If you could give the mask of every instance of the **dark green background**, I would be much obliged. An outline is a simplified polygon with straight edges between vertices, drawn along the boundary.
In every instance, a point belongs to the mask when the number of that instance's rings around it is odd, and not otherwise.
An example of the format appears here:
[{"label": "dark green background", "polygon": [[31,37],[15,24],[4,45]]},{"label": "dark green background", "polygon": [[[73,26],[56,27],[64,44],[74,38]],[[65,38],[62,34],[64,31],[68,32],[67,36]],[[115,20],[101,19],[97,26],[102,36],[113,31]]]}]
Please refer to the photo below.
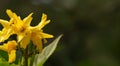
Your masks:
[{"label": "dark green background", "polygon": [[40,22],[41,16],[42,13],[46,13],[48,15],[48,19],[51,19],[51,23],[47,25],[44,29],[44,33],[45,32],[52,34],[56,37],[61,34],[65,34],[64,35],[58,45],[57,49],[54,53],[45,64],[44,66],[120,66],[120,0],[0,0],[0,18],[3,19],[9,20],[9,19],[6,13],[6,9],[10,9],[19,15],[23,18],[27,16],[29,13],[34,12],[33,19],[32,23],[31,24],[32,26],[36,25]]}]

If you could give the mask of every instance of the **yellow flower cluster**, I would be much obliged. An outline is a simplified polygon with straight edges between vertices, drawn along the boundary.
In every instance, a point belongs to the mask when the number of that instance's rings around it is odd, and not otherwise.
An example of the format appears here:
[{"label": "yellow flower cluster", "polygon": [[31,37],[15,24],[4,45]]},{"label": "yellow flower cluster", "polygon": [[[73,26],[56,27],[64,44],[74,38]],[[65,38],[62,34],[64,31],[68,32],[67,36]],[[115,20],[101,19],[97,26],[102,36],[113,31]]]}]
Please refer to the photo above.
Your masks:
[{"label": "yellow flower cluster", "polygon": [[42,48],[42,40],[45,40],[44,42],[46,42],[46,37],[47,38],[53,38],[53,35],[48,34],[43,32],[42,28],[50,22],[50,20],[47,20],[47,15],[43,13],[42,16],[41,20],[39,24],[33,27],[34,26],[30,26],[30,24],[32,20],[32,15],[33,13],[30,14],[22,20],[19,15],[18,17],[16,14],[17,13],[15,13],[8,9],[9,10],[6,10],[7,13],[10,18],[10,20],[9,21],[0,19],[0,23],[1,23],[3,27],[2,31],[0,31],[0,42],[3,42],[8,39],[11,35],[16,34],[17,36],[17,41],[9,41],[9,42],[2,45],[2,47],[0,44],[0,49],[8,52],[9,58],[9,63],[14,62],[16,57],[16,50],[17,44],[20,44],[20,48],[26,49],[26,48],[30,41],[31,40],[35,46],[36,46],[38,51],[41,52]]}]

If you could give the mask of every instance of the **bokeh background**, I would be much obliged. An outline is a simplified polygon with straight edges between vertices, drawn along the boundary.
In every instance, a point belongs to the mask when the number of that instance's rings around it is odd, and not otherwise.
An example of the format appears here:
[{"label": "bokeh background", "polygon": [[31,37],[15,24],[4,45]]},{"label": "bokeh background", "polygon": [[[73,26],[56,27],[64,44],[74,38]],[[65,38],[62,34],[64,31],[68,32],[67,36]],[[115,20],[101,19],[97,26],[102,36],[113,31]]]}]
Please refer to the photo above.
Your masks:
[{"label": "bokeh background", "polygon": [[23,18],[27,16],[29,13],[34,12],[32,24],[30,25],[37,25],[41,18],[42,13],[46,13],[48,15],[48,19],[51,19],[51,23],[47,25],[44,29],[44,31],[54,35],[56,37],[61,34],[63,34],[64,35],[61,40],[55,52],[54,53],[48,60],[44,65],[45,66],[120,66],[120,0],[0,0],[0,18],[3,19],[9,20],[9,19],[6,13],[6,9],[10,9],[14,12],[15,12]]}]

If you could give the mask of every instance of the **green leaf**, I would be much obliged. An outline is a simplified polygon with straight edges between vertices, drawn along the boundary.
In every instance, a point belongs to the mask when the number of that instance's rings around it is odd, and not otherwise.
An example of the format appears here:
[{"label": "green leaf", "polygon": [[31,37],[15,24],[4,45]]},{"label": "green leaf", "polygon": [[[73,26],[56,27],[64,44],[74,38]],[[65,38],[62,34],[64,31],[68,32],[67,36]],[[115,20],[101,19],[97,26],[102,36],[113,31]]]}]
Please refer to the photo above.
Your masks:
[{"label": "green leaf", "polygon": [[40,54],[36,54],[35,57],[33,64],[33,66],[43,66],[43,65],[45,62],[52,54],[55,50],[59,41],[62,36],[61,34],[60,36],[56,38],[53,42],[43,49],[43,50]]},{"label": "green leaf", "polygon": [[0,59],[0,66],[19,66],[13,63],[11,63],[11,64],[6,61],[1,61]]},{"label": "green leaf", "polygon": [[7,61],[8,59],[8,53],[2,50],[0,50],[0,57],[2,60],[3,61]]}]

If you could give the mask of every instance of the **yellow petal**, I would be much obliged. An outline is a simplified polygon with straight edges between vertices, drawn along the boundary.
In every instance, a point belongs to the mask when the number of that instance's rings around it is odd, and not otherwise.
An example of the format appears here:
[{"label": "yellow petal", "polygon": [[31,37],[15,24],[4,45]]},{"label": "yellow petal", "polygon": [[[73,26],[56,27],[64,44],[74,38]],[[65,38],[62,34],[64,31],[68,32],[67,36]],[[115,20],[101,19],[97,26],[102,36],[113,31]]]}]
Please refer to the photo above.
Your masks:
[{"label": "yellow petal", "polygon": [[36,26],[33,28],[36,28],[40,30],[46,25],[51,22],[49,21],[51,20],[47,20],[47,15],[43,13],[42,16],[40,23]]},{"label": "yellow petal", "polygon": [[7,45],[8,43],[8,53],[12,51],[12,50],[16,50],[17,48],[17,44],[15,40],[11,41],[8,41]]},{"label": "yellow petal", "polygon": [[20,16],[18,16],[14,13],[13,12],[13,17],[17,22],[15,23],[20,23],[21,21]]},{"label": "yellow petal", "polygon": [[28,26],[30,26],[31,20],[32,22],[32,17],[31,17],[33,13],[29,14],[26,18],[23,19],[24,24]]},{"label": "yellow petal", "polygon": [[0,34],[0,42],[4,42],[6,40],[13,34],[14,34],[13,30],[8,28],[3,28]]},{"label": "yellow petal", "polygon": [[8,54],[9,58],[8,62],[11,63],[15,61],[16,59],[16,50],[13,50]]},{"label": "yellow petal", "polygon": [[13,16],[13,12],[9,9],[7,9],[6,12],[11,19]]},{"label": "yellow petal", "polygon": [[53,38],[55,36],[45,33],[41,32],[43,33],[40,33],[40,36],[42,36],[42,38]]},{"label": "yellow petal", "polygon": [[21,24],[21,20],[19,15],[18,17],[17,14],[13,13],[11,10],[7,9],[6,12],[7,13],[9,17],[14,19],[14,24],[18,26]]},{"label": "yellow petal", "polygon": [[16,41],[12,40],[14,41],[8,41],[8,43],[4,43],[3,45],[0,45],[0,50],[1,50],[5,51],[9,53],[11,51],[16,49],[17,48],[17,44]]},{"label": "yellow petal", "polygon": [[7,9],[6,12],[10,18],[15,18],[13,19],[19,20],[19,17],[9,9]]},{"label": "yellow petal", "polygon": [[17,36],[17,42],[19,42],[24,38],[25,34],[23,33],[18,33]]},{"label": "yellow petal", "polygon": [[8,27],[9,26],[9,22],[5,20],[0,19],[0,23],[1,23],[3,27]]},{"label": "yellow petal", "polygon": [[33,35],[35,36],[31,37],[31,39],[33,43],[37,48],[37,49],[40,53],[42,50],[42,39],[37,36],[38,35]]},{"label": "yellow petal", "polygon": [[24,49],[26,49],[26,48],[30,41],[30,35],[28,35],[24,37],[20,42],[20,47]]},{"label": "yellow petal", "polygon": [[2,44],[4,45],[0,45],[0,50],[6,51],[7,53],[8,49],[8,44]]}]

